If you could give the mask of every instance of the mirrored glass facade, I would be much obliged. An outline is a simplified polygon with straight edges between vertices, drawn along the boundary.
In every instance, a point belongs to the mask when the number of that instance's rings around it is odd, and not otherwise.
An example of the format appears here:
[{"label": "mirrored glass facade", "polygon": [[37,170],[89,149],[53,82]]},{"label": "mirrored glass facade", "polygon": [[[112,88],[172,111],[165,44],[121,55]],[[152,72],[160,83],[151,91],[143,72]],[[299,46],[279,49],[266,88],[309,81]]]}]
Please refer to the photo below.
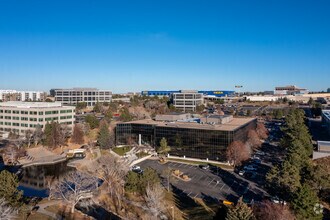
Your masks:
[{"label": "mirrored glass facade", "polygon": [[172,127],[162,126],[155,124],[149,124],[127,123],[117,124],[116,129],[116,145],[136,144],[139,143],[139,135],[141,135],[141,143],[145,145],[149,145],[157,149],[159,147],[160,141],[163,137],[167,140],[168,144],[171,148],[170,155],[183,156],[195,158],[224,161],[226,160],[225,155],[226,148],[234,141],[238,140],[245,141],[247,138],[247,134],[250,129],[256,129],[256,120],[251,120],[251,121],[233,130],[222,130],[216,129],[210,130],[204,129],[192,128]]}]

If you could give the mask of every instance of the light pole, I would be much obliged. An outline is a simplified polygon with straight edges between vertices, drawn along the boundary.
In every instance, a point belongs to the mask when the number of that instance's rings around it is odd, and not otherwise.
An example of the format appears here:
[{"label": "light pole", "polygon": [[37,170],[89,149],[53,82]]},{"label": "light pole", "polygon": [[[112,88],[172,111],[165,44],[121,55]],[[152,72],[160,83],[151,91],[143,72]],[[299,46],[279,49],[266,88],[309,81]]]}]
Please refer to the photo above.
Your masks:
[{"label": "light pole", "polygon": [[172,219],[174,220],[175,219],[174,216],[174,208],[175,207],[171,206],[172,212]]}]

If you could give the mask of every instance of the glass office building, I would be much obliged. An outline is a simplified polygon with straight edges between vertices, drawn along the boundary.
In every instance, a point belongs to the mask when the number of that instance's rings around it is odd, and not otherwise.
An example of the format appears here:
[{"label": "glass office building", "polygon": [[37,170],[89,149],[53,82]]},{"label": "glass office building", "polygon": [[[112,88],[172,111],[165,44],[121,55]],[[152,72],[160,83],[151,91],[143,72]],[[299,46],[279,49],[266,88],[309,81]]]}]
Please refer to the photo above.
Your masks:
[{"label": "glass office building", "polygon": [[149,145],[157,149],[159,147],[160,141],[163,137],[167,140],[168,144],[171,148],[170,155],[183,156],[195,158],[225,161],[225,153],[228,146],[234,141],[245,141],[247,138],[247,134],[250,129],[255,129],[257,121],[253,118],[246,118],[244,119],[235,119],[231,122],[221,125],[207,125],[203,124],[182,122],[170,123],[160,122],[149,120],[144,120],[117,124],[116,129],[116,144],[119,145],[132,144],[134,143],[138,144],[141,137],[141,144],[145,145]]}]

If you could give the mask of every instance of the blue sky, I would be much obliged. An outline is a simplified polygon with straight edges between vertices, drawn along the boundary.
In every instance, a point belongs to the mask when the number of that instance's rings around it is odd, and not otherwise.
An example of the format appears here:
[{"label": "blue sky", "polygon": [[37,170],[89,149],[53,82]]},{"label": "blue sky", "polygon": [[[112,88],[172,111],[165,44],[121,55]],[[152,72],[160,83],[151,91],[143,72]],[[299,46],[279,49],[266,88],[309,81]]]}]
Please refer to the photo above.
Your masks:
[{"label": "blue sky", "polygon": [[254,91],[272,90],[276,86],[293,84],[313,90],[326,90],[330,85],[330,1],[278,0],[217,0],[211,1],[203,0],[130,0],[105,1],[89,0],[44,0],[36,1],[0,0],[0,89],[15,89],[48,90],[52,88],[85,87],[96,87],[120,92],[162,89],[218,89],[233,90],[235,85],[243,85],[243,90]]}]

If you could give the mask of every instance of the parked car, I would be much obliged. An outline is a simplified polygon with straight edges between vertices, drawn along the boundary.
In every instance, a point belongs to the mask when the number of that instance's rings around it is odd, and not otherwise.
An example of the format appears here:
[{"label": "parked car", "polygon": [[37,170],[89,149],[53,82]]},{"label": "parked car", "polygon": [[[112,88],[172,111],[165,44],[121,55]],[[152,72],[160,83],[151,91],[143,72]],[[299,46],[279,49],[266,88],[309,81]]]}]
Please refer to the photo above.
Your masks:
[{"label": "parked car", "polygon": [[259,155],[264,156],[265,154],[265,153],[261,151],[257,151],[255,154],[255,155]]},{"label": "parked car", "polygon": [[241,176],[243,176],[245,174],[245,170],[240,170],[238,174]]},{"label": "parked car", "polygon": [[246,171],[255,171],[258,169],[252,165],[247,165],[249,166],[244,166],[244,168],[242,168]]},{"label": "parked car", "polygon": [[253,163],[257,164],[261,164],[261,160],[259,159],[254,158],[252,161]]},{"label": "parked car", "polygon": [[200,168],[206,170],[207,170],[211,167],[208,165],[200,165]]},{"label": "parked car", "polygon": [[274,196],[273,198],[272,196],[270,200],[274,203],[277,204],[281,204],[286,205],[286,201],[279,199],[279,197],[278,196]]}]

